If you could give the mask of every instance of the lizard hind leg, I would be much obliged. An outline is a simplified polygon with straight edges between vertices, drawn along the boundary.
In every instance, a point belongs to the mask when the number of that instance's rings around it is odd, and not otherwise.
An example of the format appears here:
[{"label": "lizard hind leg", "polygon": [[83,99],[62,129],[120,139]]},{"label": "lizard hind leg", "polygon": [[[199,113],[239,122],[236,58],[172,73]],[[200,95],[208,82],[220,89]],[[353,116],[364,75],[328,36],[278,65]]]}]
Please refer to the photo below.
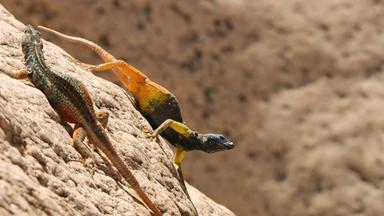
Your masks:
[{"label": "lizard hind leg", "polygon": [[[106,110],[96,110],[95,112],[97,120],[101,124],[103,128],[106,128],[108,124],[109,114],[110,113]],[[105,159],[101,153],[98,148],[94,148],[95,151],[102,157],[104,161],[106,161],[109,167],[111,167],[111,164],[107,162],[109,161]]]},{"label": "lizard hind leg", "polygon": [[147,79],[146,75],[145,75],[140,71],[131,65],[122,60],[115,60],[113,61],[97,65],[90,66],[85,69],[92,71],[90,72],[97,72],[109,70],[113,70],[122,83],[128,88],[128,85],[133,81],[141,84],[142,85]]},{"label": "lizard hind leg", "polygon": [[[83,159],[82,163],[87,167],[91,168],[91,173],[95,173],[96,161],[96,157],[93,155],[92,150],[89,146],[84,143],[84,141],[87,136],[87,134],[84,128],[80,127],[79,125],[75,125],[75,128],[72,134],[73,144],[75,148],[81,155]],[[104,128],[106,128],[108,123],[109,116],[109,112],[106,110],[96,110],[95,112],[97,120],[98,120],[103,127]],[[97,148],[93,149],[100,155],[101,155],[98,149]]]},{"label": "lizard hind leg", "polygon": [[[73,130],[72,135],[73,144],[75,148],[81,155],[84,159],[86,159],[90,158],[95,161],[95,159],[89,146],[84,143],[85,137],[86,139],[87,134],[84,128],[80,127],[79,125],[75,125],[75,129]],[[99,121],[104,128],[107,126],[109,115],[108,111],[104,110],[97,110],[96,113],[97,120]]]},{"label": "lizard hind leg", "polygon": [[93,72],[97,72],[109,70],[119,67],[120,67],[125,64],[127,64],[122,60],[117,60],[113,61],[97,65],[92,65],[86,68],[89,70]]},{"label": "lizard hind leg", "polygon": [[84,167],[90,168],[92,173],[96,172],[95,171],[95,167],[96,159],[92,153],[92,151],[89,147],[89,146],[84,143],[85,138],[87,134],[84,128],[83,128],[78,125],[76,125],[72,135],[73,144],[75,149],[79,152],[83,159],[81,162],[86,166]]},{"label": "lizard hind leg", "polygon": [[[106,110],[97,110],[95,111],[96,117],[98,121],[102,126],[104,128],[106,128],[108,123],[109,116],[109,112]],[[103,157],[98,148],[94,148],[95,151],[102,157]],[[103,159],[106,161],[108,160]]]},{"label": "lizard hind leg", "polygon": [[[99,72],[109,70],[113,70],[122,83],[127,87],[131,82],[132,76],[129,76],[128,72],[132,71],[128,69],[128,64],[122,60],[116,60],[114,61],[113,61],[97,65],[94,65],[86,67],[86,69],[92,72]],[[117,69],[118,68],[123,68],[121,69],[125,72],[124,73]]]},{"label": "lizard hind leg", "polygon": [[106,110],[97,110],[96,113],[96,117],[99,122],[100,122],[104,129],[105,127],[106,129],[108,122],[109,116],[109,112]]}]

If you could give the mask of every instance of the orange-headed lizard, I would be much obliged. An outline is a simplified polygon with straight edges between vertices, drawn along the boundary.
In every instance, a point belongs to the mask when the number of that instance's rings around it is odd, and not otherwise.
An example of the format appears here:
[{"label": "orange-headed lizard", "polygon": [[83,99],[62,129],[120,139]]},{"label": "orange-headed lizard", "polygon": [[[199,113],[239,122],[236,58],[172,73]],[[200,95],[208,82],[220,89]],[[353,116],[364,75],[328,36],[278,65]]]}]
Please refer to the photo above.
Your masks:
[{"label": "orange-headed lizard", "polygon": [[165,88],[152,81],[145,75],[137,69],[122,60],[118,60],[108,52],[96,44],[88,40],[79,37],[69,36],[43,26],[39,26],[38,28],[54,34],[60,38],[83,45],[91,49],[103,59],[105,63],[97,66],[88,67],[91,71],[95,72],[99,71],[112,70],[129,92],[131,92],[137,103],[137,108],[155,130],[153,134],[156,138],[159,134],[176,147],[176,153],[174,162],[181,178],[183,179],[181,168],[181,164],[185,157],[186,151],[195,150],[199,150],[210,153],[226,150],[234,148],[234,144],[221,134],[205,134],[194,131],[184,124],[178,102],[175,96]]},{"label": "orange-headed lizard", "polygon": [[[134,176],[118,155],[104,129],[102,124],[107,122],[105,121],[101,124],[95,111],[92,99],[84,85],[79,81],[73,77],[52,70],[45,62],[43,51],[43,43],[40,37],[40,33],[30,26],[26,26],[22,40],[22,49],[24,56],[26,68],[14,73],[5,72],[10,76],[18,79],[27,78],[33,83],[35,87],[42,91],[50,104],[55,110],[61,118],[68,122],[76,124],[72,135],[75,146],[83,142],[86,136],[96,147],[102,151],[136,192],[148,207],[152,210],[155,215],[160,216],[162,214],[145,193]],[[105,117],[105,113],[100,115]]]}]

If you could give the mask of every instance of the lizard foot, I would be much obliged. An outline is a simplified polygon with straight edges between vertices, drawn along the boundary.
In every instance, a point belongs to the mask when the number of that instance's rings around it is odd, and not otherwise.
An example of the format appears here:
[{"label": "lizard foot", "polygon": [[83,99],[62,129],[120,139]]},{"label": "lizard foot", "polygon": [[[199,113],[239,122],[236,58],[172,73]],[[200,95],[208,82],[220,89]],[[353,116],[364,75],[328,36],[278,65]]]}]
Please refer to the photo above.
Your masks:
[{"label": "lizard foot", "polygon": [[146,137],[152,141],[160,142],[159,141],[159,135],[155,133],[152,133],[150,134]]},{"label": "lizard foot", "polygon": [[95,160],[91,158],[85,158],[87,159],[81,158],[77,159],[70,159],[69,163],[70,162],[77,162],[82,164],[92,175],[93,176],[96,171],[97,164]]},{"label": "lizard foot", "polygon": [[84,160],[83,164],[84,166],[91,174],[93,176],[96,171],[96,165],[97,167],[96,161],[90,158],[88,158]]},{"label": "lizard foot", "polygon": [[86,65],[84,69],[88,71],[93,72],[98,71],[96,69],[97,67],[93,65],[87,65],[87,67]]}]

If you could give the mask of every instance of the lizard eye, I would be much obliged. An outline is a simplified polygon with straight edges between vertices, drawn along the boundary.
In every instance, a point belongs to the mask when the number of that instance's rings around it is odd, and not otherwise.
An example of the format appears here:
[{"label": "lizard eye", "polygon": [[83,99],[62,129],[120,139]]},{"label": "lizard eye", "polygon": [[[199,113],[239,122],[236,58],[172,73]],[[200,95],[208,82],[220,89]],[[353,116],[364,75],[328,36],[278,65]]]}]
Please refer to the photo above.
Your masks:
[{"label": "lizard eye", "polygon": [[24,30],[23,33],[31,33],[31,30],[28,25]]},{"label": "lizard eye", "polygon": [[30,69],[27,73],[27,77],[30,78],[32,78],[33,74],[33,73]]}]

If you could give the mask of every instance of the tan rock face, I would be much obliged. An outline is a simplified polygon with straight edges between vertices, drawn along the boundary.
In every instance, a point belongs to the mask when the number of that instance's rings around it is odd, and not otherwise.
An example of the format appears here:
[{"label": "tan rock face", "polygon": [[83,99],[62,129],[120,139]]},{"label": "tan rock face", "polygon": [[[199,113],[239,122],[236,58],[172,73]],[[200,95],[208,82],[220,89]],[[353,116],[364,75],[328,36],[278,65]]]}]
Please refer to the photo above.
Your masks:
[{"label": "tan rock face", "polygon": [[[70,136],[59,121],[59,117],[49,105],[44,95],[28,81],[14,80],[5,75],[1,71],[15,71],[24,67],[20,43],[24,25],[18,21],[0,5],[0,148],[0,215],[151,215],[128,184],[126,184],[100,155],[96,154],[96,165],[93,169],[84,165],[80,154],[74,149]],[[119,154],[127,163],[146,192],[162,211],[172,215],[195,215],[195,211],[192,203],[182,190],[172,163],[173,153],[170,147],[164,141],[156,142],[147,137],[152,131],[149,125],[135,109],[131,102],[131,98],[117,85],[96,77],[76,64],[71,57],[58,47],[50,43],[44,43],[44,50],[47,63],[55,70],[74,76],[83,82],[89,90],[97,108],[109,110],[110,118],[107,132]],[[234,215],[224,207],[215,203],[195,189],[190,187],[199,212],[209,211],[219,215]]]},{"label": "tan rock face", "polygon": [[[2,0],[3,4],[25,23],[43,24],[67,33],[86,37],[97,42],[117,56],[126,60],[175,93],[180,101],[186,121],[194,128],[205,131],[226,132],[238,145],[235,150],[213,155],[196,152],[188,154],[184,170],[187,180],[240,215],[343,215],[382,215],[383,196],[382,191],[382,108],[382,68],[384,57],[384,3],[378,0],[357,1],[343,0],[324,0],[320,1],[294,0],[275,1],[267,0],[212,0],[186,1],[170,0],[154,1],[150,0],[112,1],[81,1],[72,0],[60,1],[42,0],[29,1]],[[48,37],[85,62],[101,62],[92,53],[71,44]]]}]

